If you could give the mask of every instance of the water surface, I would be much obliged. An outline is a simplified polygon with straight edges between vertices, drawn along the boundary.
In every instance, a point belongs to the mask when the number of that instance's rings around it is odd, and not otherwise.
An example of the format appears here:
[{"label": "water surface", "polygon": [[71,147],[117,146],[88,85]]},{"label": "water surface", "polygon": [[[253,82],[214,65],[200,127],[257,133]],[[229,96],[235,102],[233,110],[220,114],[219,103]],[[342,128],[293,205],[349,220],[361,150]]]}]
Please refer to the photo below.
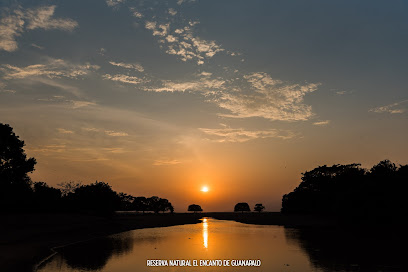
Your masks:
[{"label": "water surface", "polygon": [[[98,271],[123,272],[148,271],[220,271],[243,271],[247,272],[292,271],[403,271],[403,264],[397,261],[401,259],[393,254],[388,254],[393,250],[381,247],[376,248],[375,244],[371,245],[366,242],[352,244],[357,239],[347,240],[351,237],[332,233],[313,232],[276,226],[269,226],[251,225],[228,221],[205,218],[200,224],[144,229],[130,231],[65,247],[39,270],[43,272],[52,271]],[[147,260],[175,260],[260,260],[262,266],[256,267],[147,267]],[[366,249],[359,247],[362,243]]]}]

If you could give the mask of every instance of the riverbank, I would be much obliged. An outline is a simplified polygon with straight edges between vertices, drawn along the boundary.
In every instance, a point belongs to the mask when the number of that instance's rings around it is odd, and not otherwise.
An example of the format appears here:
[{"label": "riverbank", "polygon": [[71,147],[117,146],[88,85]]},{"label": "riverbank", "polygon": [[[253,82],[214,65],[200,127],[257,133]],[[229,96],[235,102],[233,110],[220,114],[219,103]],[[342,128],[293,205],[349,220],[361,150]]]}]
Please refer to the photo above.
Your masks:
[{"label": "riverbank", "polygon": [[146,215],[130,213],[117,214],[109,218],[97,216],[80,214],[72,214],[40,213],[38,214],[6,214],[1,215],[0,234],[0,271],[32,271],[34,266],[53,253],[52,248],[58,247],[77,242],[103,236],[130,230],[137,229],[199,223],[202,216],[197,214],[146,214]]},{"label": "riverbank", "polygon": [[210,217],[221,220],[232,220],[237,222],[249,224],[266,225],[278,225],[288,227],[294,227],[298,228],[307,227],[325,227],[336,226],[338,223],[338,219],[335,217],[326,216],[310,215],[283,214],[279,212],[268,212],[256,213],[252,212],[248,213],[217,212],[216,212],[210,213],[202,213],[202,216]]}]

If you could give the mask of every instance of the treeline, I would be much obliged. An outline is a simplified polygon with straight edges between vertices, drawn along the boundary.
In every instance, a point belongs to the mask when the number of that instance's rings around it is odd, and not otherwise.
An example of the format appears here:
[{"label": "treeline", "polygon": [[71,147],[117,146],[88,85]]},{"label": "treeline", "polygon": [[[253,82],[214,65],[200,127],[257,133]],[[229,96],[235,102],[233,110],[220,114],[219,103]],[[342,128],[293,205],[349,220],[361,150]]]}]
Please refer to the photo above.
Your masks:
[{"label": "treeline", "polygon": [[296,189],[292,192],[283,196],[281,212],[285,213],[305,213],[343,215],[352,215],[364,217],[370,216],[395,215],[400,215],[400,217],[407,213],[408,203],[408,165],[402,165],[398,166],[388,160],[383,160],[368,170],[360,167],[360,164],[354,164],[342,165],[338,164],[331,166],[320,166],[310,171],[302,172],[302,181]]},{"label": "treeline", "polygon": [[27,158],[24,149],[24,141],[20,140],[9,125],[0,123],[0,211],[12,212],[21,211],[27,212],[34,211],[78,211],[102,214],[110,213],[117,210],[126,211],[139,211],[143,212],[150,211],[156,213],[168,211],[172,213],[174,209],[172,205],[168,200],[154,196],[148,198],[144,197],[136,197],[123,193],[118,193],[112,190],[111,186],[107,183],[103,182],[97,182],[87,185],[71,182],[60,184],[60,188],[55,188],[50,186],[43,182],[32,182],[28,174],[33,171],[36,161],[34,158]]},{"label": "treeline", "polygon": [[34,208],[42,210],[57,210],[80,211],[102,213],[107,213],[115,211],[129,211],[150,212],[158,213],[161,212],[169,212],[173,213],[174,209],[171,203],[166,199],[153,196],[148,198],[144,197],[136,197],[123,193],[118,193],[112,190],[111,186],[106,182],[97,182],[87,185],[82,185],[78,183],[69,182],[61,184],[59,189],[48,186],[45,182],[35,182],[33,185],[32,202]]},{"label": "treeline", "polygon": [[82,212],[100,214],[108,214],[117,211],[127,211],[150,212],[158,213],[161,212],[175,212],[172,204],[166,199],[155,196],[149,197],[135,197],[128,194],[115,192],[108,183],[95,181],[95,183],[84,185],[77,183],[69,182],[60,184],[60,188],[54,188],[43,182],[35,182],[31,184],[27,183],[27,186],[24,192],[14,190],[4,191],[9,196],[2,197],[0,210],[11,212],[22,211],[27,212],[48,211],[55,212],[59,211],[72,212]]}]

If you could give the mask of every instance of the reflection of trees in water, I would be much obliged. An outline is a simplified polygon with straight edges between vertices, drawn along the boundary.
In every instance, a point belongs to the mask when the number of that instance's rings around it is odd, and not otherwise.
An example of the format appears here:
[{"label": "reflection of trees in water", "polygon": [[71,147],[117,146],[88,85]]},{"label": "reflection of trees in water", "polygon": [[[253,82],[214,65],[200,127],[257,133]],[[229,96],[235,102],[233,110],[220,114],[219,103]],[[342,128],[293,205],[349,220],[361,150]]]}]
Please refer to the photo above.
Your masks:
[{"label": "reflection of trees in water", "polygon": [[59,251],[62,258],[68,266],[74,269],[81,269],[90,271],[103,269],[108,262],[112,257],[119,256],[131,253],[133,250],[133,245],[136,243],[154,243],[162,237],[158,236],[150,236],[134,237],[132,232],[129,232],[92,240],[72,245],[62,248]]},{"label": "reflection of trees in water", "polygon": [[104,238],[101,238],[85,242],[72,245],[62,248],[60,252],[67,265],[75,269],[98,270],[103,268],[112,256],[125,254],[131,252],[133,247],[133,238],[129,235],[127,236],[123,236],[117,237],[113,236]]},{"label": "reflection of trees in water", "polygon": [[392,229],[384,230],[361,229],[353,231],[349,230],[319,229],[291,229],[285,228],[285,236],[289,243],[293,243],[299,245],[301,249],[307,253],[312,264],[317,268],[323,269],[325,271],[408,271],[408,267],[405,260],[407,239],[406,233],[401,232],[399,233]]}]

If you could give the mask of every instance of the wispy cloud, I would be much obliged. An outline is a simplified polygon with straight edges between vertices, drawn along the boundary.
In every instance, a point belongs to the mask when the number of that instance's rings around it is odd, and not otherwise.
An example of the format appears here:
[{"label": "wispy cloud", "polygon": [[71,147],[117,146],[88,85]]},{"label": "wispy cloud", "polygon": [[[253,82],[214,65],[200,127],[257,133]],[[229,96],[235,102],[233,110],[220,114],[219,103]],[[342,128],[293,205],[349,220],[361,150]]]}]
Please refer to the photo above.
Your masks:
[{"label": "wispy cloud", "polygon": [[110,7],[115,7],[120,4],[126,1],[124,0],[106,0],[106,4]]},{"label": "wispy cloud", "polygon": [[48,30],[52,29],[56,29],[68,31],[72,31],[74,29],[78,26],[77,22],[71,19],[52,18],[56,8],[56,5],[40,7],[36,9],[28,9],[26,13],[25,17],[28,22],[26,29],[31,30],[38,28]]},{"label": "wispy cloud", "polygon": [[189,26],[185,26],[184,28],[178,28],[174,30],[171,34],[167,35],[166,40],[167,42],[166,47],[167,45],[166,53],[180,57],[181,61],[195,60],[199,65],[204,64],[205,60],[211,58],[218,53],[225,50],[218,44],[214,41],[202,39],[194,35],[193,28],[198,22],[190,22]]},{"label": "wispy cloud", "polygon": [[65,31],[71,31],[78,27],[78,23],[72,19],[58,18],[53,18],[56,7],[54,4],[50,6],[46,6],[30,9],[25,9],[19,8],[11,12],[0,20],[0,50],[4,50],[10,52],[16,51],[18,48],[16,38],[22,35],[25,31],[39,28],[47,30],[53,29],[57,29]]},{"label": "wispy cloud", "polygon": [[120,137],[128,136],[129,134],[125,132],[121,132],[109,130],[105,130],[105,134],[109,136]]},{"label": "wispy cloud", "polygon": [[96,132],[101,131],[99,129],[92,127],[84,127],[82,128],[84,131],[91,132]]},{"label": "wispy cloud", "polygon": [[7,89],[7,85],[4,83],[0,81],[0,93],[10,93],[12,94],[17,92],[14,90]]},{"label": "wispy cloud", "polygon": [[144,69],[142,65],[135,63],[128,63],[118,62],[110,61],[109,63],[114,66],[116,66],[128,69],[132,69],[140,72],[144,72]]},{"label": "wispy cloud", "polygon": [[104,77],[102,78],[109,80],[124,83],[137,85],[143,83],[147,81],[145,79],[133,76],[123,75],[125,74],[120,74],[114,75],[106,74],[102,76]]},{"label": "wispy cloud", "polygon": [[224,84],[226,83],[225,80],[219,79],[215,79],[201,78],[201,79],[183,82],[163,81],[161,87],[147,89],[147,90],[157,92],[183,92],[187,91],[196,92],[201,92],[202,94],[206,94],[213,93],[214,91],[222,89]]},{"label": "wispy cloud", "polygon": [[306,120],[312,117],[313,115],[311,106],[304,104],[304,96],[308,93],[315,91],[319,84],[293,84],[274,79],[265,73],[253,73],[243,77],[249,84],[248,89],[244,90],[242,86],[245,82],[242,82],[234,88],[235,92],[226,92],[221,94],[220,97],[214,100],[220,107],[230,111],[230,114],[222,114],[222,116],[234,118],[239,118],[260,117],[271,120],[292,121],[297,121]]},{"label": "wispy cloud", "polygon": [[140,12],[134,7],[131,7],[129,8],[132,13],[134,17],[138,18],[142,18],[143,16],[144,15]]},{"label": "wispy cloud", "polygon": [[[173,18],[177,13],[176,9],[171,8],[162,16],[154,16],[150,19],[144,21],[145,28],[152,31],[152,35],[157,37],[160,44],[167,54],[178,56],[183,61],[193,60],[199,65],[203,64],[206,60],[211,58],[218,53],[225,51],[216,41],[203,39],[197,36],[194,31],[195,26],[200,23],[197,21],[189,21],[183,25],[174,24]],[[231,55],[236,54],[226,50],[226,53]],[[167,14],[172,15],[169,19]]]},{"label": "wispy cloud", "polygon": [[370,109],[369,112],[381,113],[400,114],[406,112],[408,107],[408,100],[405,100],[391,104]]},{"label": "wispy cloud", "polygon": [[32,43],[31,46],[38,49],[42,50],[45,48],[42,46],[38,45],[34,43]]},{"label": "wispy cloud", "polygon": [[57,131],[62,134],[74,134],[74,132],[73,131],[62,128],[58,128]]},{"label": "wispy cloud", "polygon": [[318,126],[325,126],[329,124],[330,122],[330,120],[326,120],[324,121],[318,121],[313,123],[313,125]]},{"label": "wispy cloud", "polygon": [[153,165],[158,166],[166,166],[180,164],[181,162],[177,160],[170,160],[165,159],[161,160],[155,160],[153,164]]},{"label": "wispy cloud", "polygon": [[32,152],[39,152],[48,153],[52,152],[61,153],[66,151],[66,145],[62,144],[53,144],[49,145],[45,145],[39,146],[35,148],[30,148],[29,151]]},{"label": "wispy cloud", "polygon": [[240,142],[238,143],[246,142],[252,140],[266,138],[271,138],[290,139],[296,136],[293,132],[274,129],[264,130],[248,130],[241,128],[236,129],[224,127],[224,128],[215,129],[211,128],[200,128],[201,131],[210,136],[211,136],[210,140],[217,142]]},{"label": "wispy cloud", "polygon": [[168,13],[173,16],[174,16],[178,13],[177,12],[175,9],[171,8],[169,8]]},{"label": "wispy cloud", "polygon": [[102,149],[110,153],[119,154],[127,152],[124,148],[118,147],[114,147],[116,148],[104,148]]},{"label": "wispy cloud", "polygon": [[17,50],[18,46],[16,39],[16,37],[20,36],[24,29],[24,21],[23,19],[24,15],[21,10],[15,10],[14,14],[4,17],[0,21],[0,49],[10,52]]},{"label": "wispy cloud", "polygon": [[[43,84],[57,88],[63,91],[71,94],[78,98],[82,97],[83,95],[80,89],[74,86],[72,86],[68,84],[60,82],[56,79],[54,79],[46,77],[31,77],[30,80],[34,81],[32,82],[37,82]],[[26,82],[27,82],[27,80],[23,80]]]},{"label": "wispy cloud", "polygon": [[81,108],[84,107],[92,106],[96,105],[96,103],[88,101],[74,100],[66,99],[65,96],[57,95],[53,95],[55,96],[44,98],[39,98],[38,101],[56,103],[54,104],[58,104],[67,105],[68,104],[70,108],[75,109]]},{"label": "wispy cloud", "polygon": [[184,3],[193,3],[197,1],[195,0],[178,0],[177,3],[178,5],[182,5]]},{"label": "wispy cloud", "polygon": [[70,101],[73,105],[74,110],[75,109],[89,106],[93,106],[97,104],[96,103],[87,101],[80,101],[72,100]]},{"label": "wispy cloud", "polygon": [[84,75],[88,74],[90,71],[99,69],[99,66],[87,63],[83,65],[74,64],[61,59],[48,58],[46,62],[42,64],[36,64],[23,67],[19,67],[7,64],[2,65],[0,69],[4,74],[4,79],[20,79],[30,77],[38,77],[59,78],[63,77],[70,78],[77,78]]}]

